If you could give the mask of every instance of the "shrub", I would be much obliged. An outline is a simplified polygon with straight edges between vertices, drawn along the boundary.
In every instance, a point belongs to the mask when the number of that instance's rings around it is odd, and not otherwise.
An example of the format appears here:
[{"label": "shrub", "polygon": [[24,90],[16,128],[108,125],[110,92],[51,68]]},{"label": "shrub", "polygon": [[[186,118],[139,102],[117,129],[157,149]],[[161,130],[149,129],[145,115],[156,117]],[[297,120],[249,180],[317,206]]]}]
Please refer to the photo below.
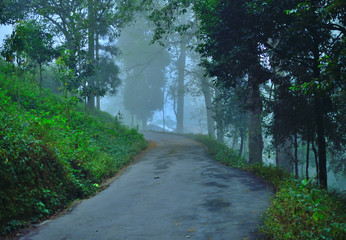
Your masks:
[{"label": "shrub", "polygon": [[123,166],[130,162],[133,156],[147,146],[142,134],[114,122],[114,118],[108,114],[100,111],[86,119],[80,105],[72,104],[66,114],[66,99],[52,93],[48,90],[41,96],[35,83],[22,79],[21,89],[20,108],[17,104],[17,89],[15,76],[8,74],[4,76],[0,65],[0,203],[0,237],[30,222],[41,220],[63,207],[69,202],[77,198],[83,198],[91,195],[100,189],[98,184],[106,178],[113,175]]},{"label": "shrub", "polygon": [[345,211],[345,205],[342,201],[326,191],[310,185],[303,183],[290,179],[282,182],[273,200],[271,205],[266,212],[265,217],[264,225],[261,230],[267,235],[269,239],[286,239],[284,240],[295,239],[342,239],[346,236]]}]

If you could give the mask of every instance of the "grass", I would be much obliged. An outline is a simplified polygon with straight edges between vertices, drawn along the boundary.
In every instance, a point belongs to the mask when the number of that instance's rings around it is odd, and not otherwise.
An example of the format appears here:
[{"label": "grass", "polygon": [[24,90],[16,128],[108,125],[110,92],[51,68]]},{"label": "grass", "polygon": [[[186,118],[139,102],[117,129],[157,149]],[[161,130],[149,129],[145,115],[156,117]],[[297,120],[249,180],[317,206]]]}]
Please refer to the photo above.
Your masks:
[{"label": "grass", "polygon": [[85,118],[82,105],[51,93],[48,89],[44,89],[42,96],[37,86],[32,80],[29,74],[20,80],[20,98],[18,97],[19,81],[16,76],[1,71],[5,68],[3,61],[0,65],[0,204],[0,236],[5,235],[32,222],[36,222],[46,218],[76,199],[88,197],[98,191],[102,182],[113,175],[132,160],[135,155],[147,146],[143,136],[135,130],[123,126],[112,116],[104,112],[98,111]]},{"label": "grass", "polygon": [[345,239],[346,233],[346,215],[345,196],[341,196],[340,193],[328,191],[321,189],[317,186],[312,184],[310,180],[300,179],[296,179],[290,174],[272,165],[267,166],[263,165],[248,165],[245,158],[239,158],[235,151],[220,143],[204,135],[188,135],[189,137],[201,142],[206,146],[208,152],[213,159],[229,166],[246,170],[254,173],[266,181],[274,185],[276,191],[274,196],[271,200],[271,204],[264,214],[264,223],[259,230],[269,239],[290,240],[304,239],[315,240],[321,239],[336,240],[341,240]]}]

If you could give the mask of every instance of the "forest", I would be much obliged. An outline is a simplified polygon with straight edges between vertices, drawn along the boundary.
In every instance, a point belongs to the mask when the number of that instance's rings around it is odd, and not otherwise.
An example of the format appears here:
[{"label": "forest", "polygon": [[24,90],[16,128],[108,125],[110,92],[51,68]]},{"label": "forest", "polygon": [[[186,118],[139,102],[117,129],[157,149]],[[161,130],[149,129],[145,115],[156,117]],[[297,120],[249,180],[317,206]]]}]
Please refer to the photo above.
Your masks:
[{"label": "forest", "polygon": [[[0,31],[5,26],[10,26],[12,32],[4,36],[0,46],[0,157],[0,237],[31,223],[50,216],[76,198],[87,198],[102,189],[102,182],[128,164],[136,154],[146,148],[147,144],[138,130],[165,131],[179,134],[200,133],[208,136],[190,136],[206,144],[211,156],[226,164],[252,171],[271,182],[276,188],[276,197],[266,214],[263,232],[271,239],[341,239],[346,233],[345,193],[346,177],[346,55],[346,32],[345,1],[336,0],[93,0],[0,0]],[[301,220],[305,226],[298,226]]]}]

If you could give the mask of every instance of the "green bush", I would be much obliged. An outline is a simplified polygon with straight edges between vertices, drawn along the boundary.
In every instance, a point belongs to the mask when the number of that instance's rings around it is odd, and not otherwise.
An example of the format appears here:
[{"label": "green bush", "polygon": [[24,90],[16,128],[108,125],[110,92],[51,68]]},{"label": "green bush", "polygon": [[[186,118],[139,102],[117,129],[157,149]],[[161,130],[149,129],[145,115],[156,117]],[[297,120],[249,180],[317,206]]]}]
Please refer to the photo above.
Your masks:
[{"label": "green bush", "polygon": [[[83,198],[91,195],[100,189],[99,185],[104,179],[113,175],[122,167],[130,162],[134,155],[147,146],[142,134],[121,125],[109,114],[97,110],[86,119],[82,111],[83,107],[73,100],[60,97],[44,88],[42,96],[37,86],[27,75],[19,80],[8,71],[4,71],[3,63],[0,63],[0,202],[0,235],[4,235],[28,223],[37,221],[50,215],[76,198]],[[18,91],[20,80],[20,102]],[[69,105],[67,110],[67,100]]]},{"label": "green bush", "polygon": [[268,210],[266,211],[264,225],[261,231],[266,234],[269,239],[283,239],[287,240],[292,239],[339,239],[345,239],[346,233],[346,221],[344,201],[341,200],[324,190],[319,189],[308,184],[303,179],[303,183],[290,179],[282,182]]}]

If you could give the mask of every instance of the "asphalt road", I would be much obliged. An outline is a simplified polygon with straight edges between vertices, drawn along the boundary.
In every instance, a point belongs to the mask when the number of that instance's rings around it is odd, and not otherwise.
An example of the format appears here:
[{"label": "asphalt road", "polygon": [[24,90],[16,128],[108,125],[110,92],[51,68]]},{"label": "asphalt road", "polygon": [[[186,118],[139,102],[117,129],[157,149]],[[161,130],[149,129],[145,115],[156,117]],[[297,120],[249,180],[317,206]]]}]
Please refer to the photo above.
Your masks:
[{"label": "asphalt road", "polygon": [[249,173],[236,169],[229,168],[210,159],[201,145],[195,141],[179,136],[155,133],[144,133],[147,139],[156,142],[157,146],[146,153],[137,161],[126,169],[109,187],[92,198],[84,201],[65,215],[44,224],[20,239],[47,240],[63,240],[67,239],[80,240],[172,240],[192,239],[201,240],[225,240],[260,239],[254,232],[258,227],[260,216],[268,205],[268,201],[272,193],[263,183]]}]

